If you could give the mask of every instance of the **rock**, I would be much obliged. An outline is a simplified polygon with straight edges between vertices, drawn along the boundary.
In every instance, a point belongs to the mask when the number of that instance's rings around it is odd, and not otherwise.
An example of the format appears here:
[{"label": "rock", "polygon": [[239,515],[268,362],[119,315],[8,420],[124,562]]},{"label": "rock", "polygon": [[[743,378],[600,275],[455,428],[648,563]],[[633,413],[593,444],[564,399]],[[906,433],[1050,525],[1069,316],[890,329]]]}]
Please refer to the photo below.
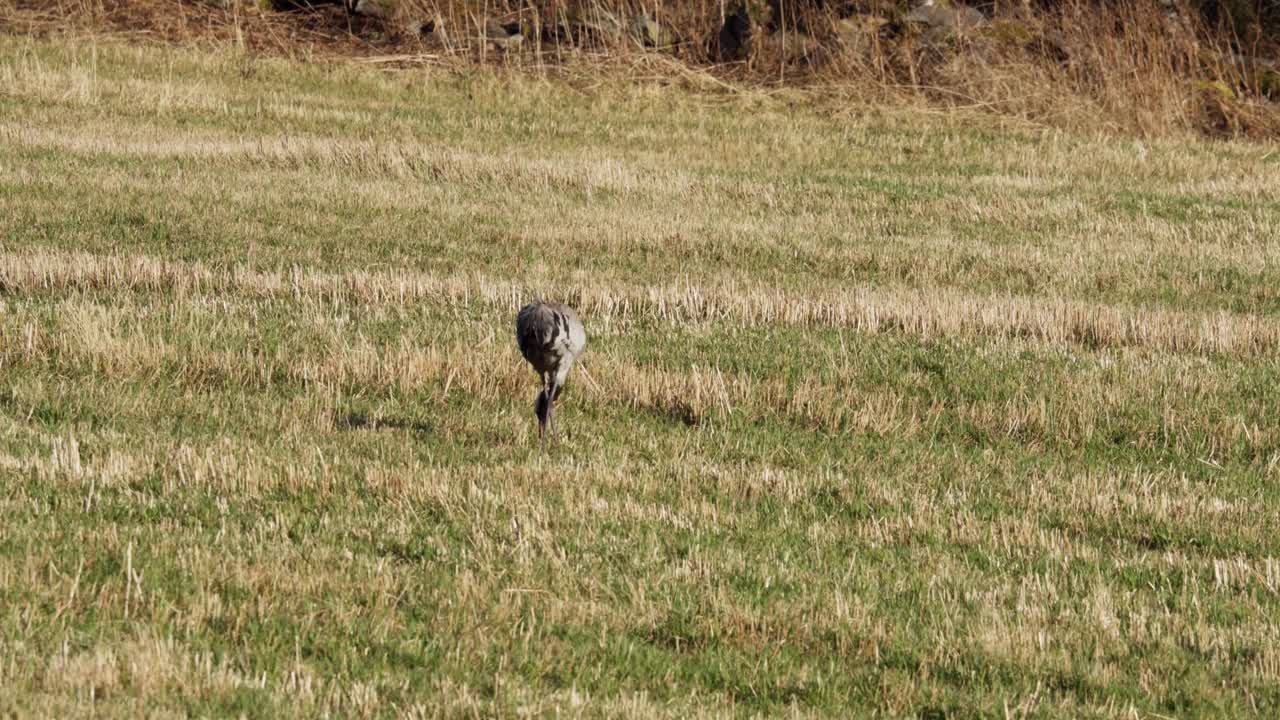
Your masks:
[{"label": "rock", "polygon": [[808,19],[827,15],[828,8],[825,0],[766,0],[761,12],[753,14],[753,19],[757,25],[761,25],[772,32],[783,30],[789,33],[793,32],[814,33],[814,29],[808,26]]},{"label": "rock", "polygon": [[1202,92],[1207,96],[1220,101],[1228,101],[1236,99],[1236,93],[1224,82],[1220,80],[1214,80],[1212,81],[1198,81],[1197,85]]},{"label": "rock", "polygon": [[1280,100],[1280,60],[1248,55],[1239,52],[1230,54],[1235,67],[1243,69],[1245,77],[1245,84],[1256,87],[1258,92],[1262,97],[1274,100]]},{"label": "rock", "polygon": [[717,57],[722,61],[731,61],[743,59],[749,55],[752,36],[752,23],[746,5],[739,5],[735,12],[727,17],[718,34]]},{"label": "rock", "polygon": [[503,51],[516,51],[522,46],[524,38],[520,22],[501,22],[495,19],[490,19],[485,23],[483,39],[490,44]]},{"label": "rock", "polygon": [[1023,47],[1030,45],[1040,37],[1036,30],[1023,21],[1015,19],[1001,19],[989,23],[980,30],[981,35],[989,39],[997,45],[1010,48]]},{"label": "rock", "polygon": [[383,19],[390,17],[392,11],[385,3],[378,0],[358,0],[353,7],[353,12],[358,15]]},{"label": "rock", "polygon": [[855,52],[860,52],[871,47],[881,28],[888,23],[887,19],[878,16],[865,14],[855,14],[837,22],[835,28],[836,36],[839,42],[846,48]]},{"label": "rock", "polygon": [[1272,100],[1280,100],[1280,69],[1270,68],[1265,68],[1260,73],[1258,84],[1260,93],[1264,96]]},{"label": "rock", "polygon": [[925,29],[925,37],[931,41],[939,41],[954,37],[963,36],[987,23],[986,18],[978,10],[962,5],[956,5],[947,0],[923,0],[925,1],[902,18],[904,22],[921,26]]},{"label": "rock", "polygon": [[548,40],[559,41],[569,38],[576,42],[608,45],[625,42],[629,39],[647,47],[664,47],[674,43],[674,35],[659,23],[644,13],[638,14],[628,22],[619,15],[593,3],[548,29]]},{"label": "rock", "polygon": [[280,11],[284,12],[313,10],[317,7],[337,5],[350,11],[354,11],[354,5],[349,4],[348,0],[259,0],[258,5],[262,10]]},{"label": "rock", "polygon": [[1068,39],[1059,29],[1048,29],[1038,39],[1038,47],[1044,56],[1061,64],[1065,64],[1071,61],[1070,45]]},{"label": "rock", "polygon": [[626,35],[628,31],[627,25],[615,14],[593,3],[590,7],[577,16],[570,19],[571,28],[577,31],[575,35],[581,36],[585,35],[587,39],[599,42],[616,42],[622,40]]},{"label": "rock", "polygon": [[632,38],[641,44],[648,47],[664,47],[672,44],[671,34],[656,21],[644,14],[639,14],[632,19],[629,30]]},{"label": "rock", "polygon": [[758,51],[766,55],[779,59],[785,63],[790,64],[812,63],[818,60],[822,54],[822,45],[815,39],[806,33],[794,31],[763,34],[755,41]]},{"label": "rock", "polygon": [[447,37],[445,32],[443,19],[439,14],[432,18],[417,17],[406,21],[402,27],[403,32],[407,35],[443,45],[447,44]]}]

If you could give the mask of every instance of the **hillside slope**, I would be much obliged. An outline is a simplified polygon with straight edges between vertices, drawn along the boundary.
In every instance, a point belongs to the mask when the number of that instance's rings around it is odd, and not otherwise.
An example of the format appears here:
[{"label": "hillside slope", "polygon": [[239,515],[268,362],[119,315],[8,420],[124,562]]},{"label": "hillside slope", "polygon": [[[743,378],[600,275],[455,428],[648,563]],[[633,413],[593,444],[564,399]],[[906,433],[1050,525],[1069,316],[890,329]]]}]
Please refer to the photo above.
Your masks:
[{"label": "hillside slope", "polygon": [[[520,76],[396,74],[222,54],[0,37],[0,444],[0,712],[130,716],[142,709],[194,715],[577,715],[600,716],[802,715],[1273,716],[1280,706],[1280,434],[1274,391],[1280,382],[1279,155],[1257,144],[1117,141],[920,115],[790,109],[784,96],[748,93],[714,99],[641,83],[576,89]],[[531,407],[537,382],[516,351],[512,325],[519,303],[538,293],[573,303],[592,338],[559,411],[564,444],[539,456]]]}]

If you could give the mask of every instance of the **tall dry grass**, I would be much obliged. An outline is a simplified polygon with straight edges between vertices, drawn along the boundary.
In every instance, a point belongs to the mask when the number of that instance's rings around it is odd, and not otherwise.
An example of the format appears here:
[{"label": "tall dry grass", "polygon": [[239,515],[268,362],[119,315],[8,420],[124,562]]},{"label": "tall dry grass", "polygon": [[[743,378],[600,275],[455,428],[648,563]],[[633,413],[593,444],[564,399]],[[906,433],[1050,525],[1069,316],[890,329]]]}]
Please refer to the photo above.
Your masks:
[{"label": "tall dry grass", "polygon": [[[303,56],[352,56],[389,65],[435,64],[457,67],[481,63],[585,77],[602,75],[678,81],[694,78],[705,87],[796,86],[841,100],[971,109],[1063,128],[1151,136],[1186,134],[1267,137],[1280,132],[1280,67],[1274,64],[1280,45],[1257,19],[1245,33],[1211,5],[1155,0],[1068,0],[1050,3],[1000,2],[984,7],[985,23],[948,37],[906,20],[912,3],[902,0],[862,0],[850,2],[746,2],[752,18],[749,42],[740,53],[728,55],[720,42],[720,28],[739,3],[718,1],[553,0],[549,1],[376,0],[381,17],[348,13],[337,0],[313,0],[309,7],[286,12],[268,9],[284,0],[62,0],[53,5],[25,0],[0,2],[0,27],[13,32],[55,32],[69,29],[122,31],[140,39],[203,44],[229,44],[254,52]],[[661,46],[643,43],[628,27],[638,17],[650,17],[664,30]],[[522,36],[519,44],[496,44],[489,23],[498,21]]]}]

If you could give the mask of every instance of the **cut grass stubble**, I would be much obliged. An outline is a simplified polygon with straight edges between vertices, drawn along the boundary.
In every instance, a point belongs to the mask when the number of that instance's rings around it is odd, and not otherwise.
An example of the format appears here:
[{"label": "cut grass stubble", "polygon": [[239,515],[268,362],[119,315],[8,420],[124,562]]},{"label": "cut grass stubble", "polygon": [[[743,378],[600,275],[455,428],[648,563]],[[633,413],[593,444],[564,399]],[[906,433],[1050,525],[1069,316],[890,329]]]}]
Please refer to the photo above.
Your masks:
[{"label": "cut grass stubble", "polygon": [[[104,45],[95,51],[7,38],[0,43],[0,223],[0,671],[0,710],[22,714],[469,715],[566,713],[599,716],[824,715],[1269,716],[1280,703],[1280,597],[1276,322],[1271,264],[1280,209],[1266,194],[1280,168],[1252,145],[1141,144],[1055,134],[1021,135],[912,117],[826,117],[749,99],[724,107],[672,90],[601,88],[592,96],[516,79],[429,79],[267,61],[246,79],[241,59]],[[584,316],[592,341],[565,397],[562,446],[538,454],[531,409],[536,383],[510,337],[515,309],[533,293],[570,301]]]}]

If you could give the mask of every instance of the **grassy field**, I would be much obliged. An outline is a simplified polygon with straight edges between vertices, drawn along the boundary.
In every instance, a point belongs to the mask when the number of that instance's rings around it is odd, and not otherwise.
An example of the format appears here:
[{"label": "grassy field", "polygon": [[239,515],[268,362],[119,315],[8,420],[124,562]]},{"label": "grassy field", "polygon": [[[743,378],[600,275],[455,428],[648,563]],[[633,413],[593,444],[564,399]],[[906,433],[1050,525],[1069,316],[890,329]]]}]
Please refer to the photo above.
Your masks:
[{"label": "grassy field", "polygon": [[[432,76],[80,41],[0,40],[0,715],[615,716],[821,715],[1075,717],[1277,716],[1280,705],[1280,150],[1260,145],[1090,138],[961,118],[797,104],[790,94],[697,95],[645,84],[580,88],[527,76]],[[540,456],[532,410],[537,380],[514,348],[514,312],[537,293],[578,306],[591,340],[559,412],[563,443]]]}]

